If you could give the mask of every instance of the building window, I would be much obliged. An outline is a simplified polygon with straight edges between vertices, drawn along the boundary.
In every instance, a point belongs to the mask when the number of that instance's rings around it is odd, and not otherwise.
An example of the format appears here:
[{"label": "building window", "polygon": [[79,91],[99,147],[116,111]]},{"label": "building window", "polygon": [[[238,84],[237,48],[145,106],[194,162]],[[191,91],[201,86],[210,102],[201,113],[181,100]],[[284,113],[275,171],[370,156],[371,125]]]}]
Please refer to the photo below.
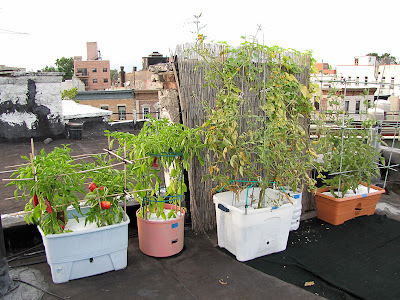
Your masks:
[{"label": "building window", "polygon": [[348,84],[351,85],[351,76],[348,76]]},{"label": "building window", "polygon": [[360,85],[359,84],[359,77],[356,77],[356,86]]},{"label": "building window", "polygon": [[92,68],[92,72],[95,73],[97,72],[97,68]]},{"label": "building window", "polygon": [[109,109],[109,106],[107,105],[102,105],[101,104],[100,109],[107,110]]},{"label": "building window", "polygon": [[355,110],[355,114],[359,114],[360,112],[360,101],[358,100],[356,101]]},{"label": "building window", "polygon": [[357,58],[355,58],[355,65],[358,65],[359,63],[359,59]]},{"label": "building window", "polygon": [[126,108],[125,104],[124,106],[120,105],[122,106],[118,106],[118,114],[119,120],[126,120]]},{"label": "building window", "polygon": [[390,88],[393,89],[394,87],[394,77],[391,77],[391,83]]},{"label": "building window", "polygon": [[104,83],[108,83],[108,78],[104,78],[103,81]]},{"label": "building window", "polygon": [[93,83],[97,83],[97,79],[93,79]]},{"label": "building window", "polygon": [[87,69],[85,68],[78,68],[77,71],[77,76],[87,76]]},{"label": "building window", "polygon": [[143,107],[143,118],[147,118],[147,115],[150,114],[150,107]]},{"label": "building window", "polygon": [[365,76],[365,85],[367,85],[368,81],[368,76]]},{"label": "building window", "polygon": [[384,88],[385,86],[385,77],[382,77],[382,83],[381,87]]},{"label": "building window", "polygon": [[88,82],[87,79],[82,79],[82,83],[83,82],[85,86],[88,86]]},{"label": "building window", "polygon": [[349,102],[347,99],[345,102],[345,113],[348,114],[349,110]]},{"label": "building window", "polygon": [[108,68],[103,68],[103,72],[107,72],[108,70]]}]

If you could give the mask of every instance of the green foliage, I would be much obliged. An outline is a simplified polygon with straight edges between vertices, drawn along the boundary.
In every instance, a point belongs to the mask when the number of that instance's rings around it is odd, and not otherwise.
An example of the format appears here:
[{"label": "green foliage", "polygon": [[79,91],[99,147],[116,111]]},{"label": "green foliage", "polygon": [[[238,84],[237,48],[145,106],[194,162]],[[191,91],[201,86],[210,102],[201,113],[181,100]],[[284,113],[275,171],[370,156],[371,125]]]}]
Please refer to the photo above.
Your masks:
[{"label": "green foliage", "polygon": [[77,88],[70,88],[72,89],[62,91],[62,99],[67,99],[74,100],[78,92]]},{"label": "green foliage", "polygon": [[[338,89],[332,89],[328,95],[329,109],[316,114],[315,122],[317,126],[316,137],[313,142],[314,151],[323,154],[324,159],[321,165],[321,171],[328,172],[328,176],[323,175],[323,172],[319,173],[317,177],[321,178],[325,185],[330,187],[330,192],[336,197],[341,198],[347,191],[351,191],[355,192],[360,183],[366,182],[369,186],[373,177],[378,178],[380,175],[378,163],[385,164],[383,157],[380,156],[379,150],[375,147],[374,142],[378,144],[381,142],[380,137],[376,137],[375,142],[371,135],[371,128],[376,122],[371,120],[367,120],[358,125],[347,115],[343,108],[344,97],[338,93]],[[364,93],[365,98],[368,93]],[[368,104],[366,100],[364,104]]]},{"label": "green foliage", "polygon": [[[89,163],[83,163],[82,170],[92,170],[86,173],[88,178],[97,186],[93,191],[89,191],[84,198],[86,201],[84,206],[90,206],[90,210],[86,215],[85,223],[90,222],[90,223],[94,222],[99,226],[110,225],[120,223],[124,214],[121,206],[119,206],[119,198],[124,199],[124,180],[125,182],[124,172],[111,166],[115,161],[114,159],[110,159],[108,155],[99,155],[95,157],[95,162]],[[110,201],[112,206],[108,209],[101,209],[100,201]],[[127,178],[127,189],[131,189],[134,187],[130,178]]]},{"label": "green foliage", "polygon": [[[207,84],[218,90],[214,107],[206,107],[209,114],[207,122],[203,125],[205,143],[209,151],[208,160],[210,164],[209,173],[204,179],[211,178],[219,184],[216,188],[225,186],[230,190],[238,194],[243,187],[235,183],[242,179],[257,181],[265,189],[273,180],[284,186],[289,186],[294,190],[305,185],[313,189],[315,182],[308,174],[314,164],[316,154],[311,148],[305,120],[314,109],[310,101],[314,86],[308,88],[300,83],[296,77],[305,68],[298,63],[307,53],[284,49],[276,46],[268,47],[253,41],[244,40],[240,47],[233,47],[224,42],[219,44],[224,47],[217,57],[205,44],[197,43],[193,50],[203,58],[199,68],[204,68]],[[258,109],[249,108],[243,92],[247,88],[250,96],[256,96],[259,100]],[[242,130],[241,120],[247,120],[247,130]],[[261,169],[257,169],[257,164],[262,165]]]},{"label": "green foliage", "polygon": [[74,64],[73,57],[68,58],[64,57],[60,57],[62,58],[57,58],[55,64],[57,67],[57,71],[60,72],[64,72],[63,79],[63,81],[71,79],[74,73]]},{"label": "green foliage", "polygon": [[395,57],[393,56],[389,53],[385,53],[381,55],[380,55],[377,53],[368,53],[367,56],[374,56],[377,58],[377,62],[380,64],[398,64]]},{"label": "green foliage", "polygon": [[[53,151],[47,154],[44,150],[34,158],[33,163],[36,169],[33,169],[31,163],[25,166],[21,166],[17,171],[12,174],[11,178],[20,179],[30,179],[12,181],[8,185],[16,185],[15,195],[18,200],[18,190],[22,191],[22,199],[27,202],[24,210],[31,213],[26,215],[26,221],[37,224],[41,227],[45,234],[63,232],[60,216],[70,204],[80,213],[79,199],[77,195],[85,193],[83,189],[83,178],[77,173],[80,169],[80,165],[75,163],[69,153],[71,149],[66,146],[62,148],[56,147]],[[35,194],[40,202],[35,207],[34,200]],[[29,195],[29,199],[26,199],[25,195]],[[26,157],[22,158],[26,160],[30,160]]]},{"label": "green foliage", "polygon": [[[151,118],[150,121],[145,123],[139,134],[135,135],[124,132],[115,132],[106,134],[118,140],[119,146],[117,155],[124,156],[126,151],[126,156],[128,160],[134,161],[134,163],[127,166],[127,171],[134,184],[134,196],[140,204],[142,208],[138,217],[148,218],[149,214],[153,213],[164,218],[171,217],[175,214],[171,213],[168,217],[164,213],[164,199],[171,199],[170,203],[177,204],[179,201],[179,196],[183,194],[187,189],[183,181],[183,169],[189,170],[191,161],[195,155],[202,163],[204,159],[200,156],[199,151],[204,146],[199,132],[202,128],[190,129],[183,125],[172,123],[165,119],[156,120]],[[166,195],[161,195],[160,191],[162,182],[161,177],[161,168],[170,169],[171,182],[166,191]],[[175,210],[179,210],[176,204]]]},{"label": "green foliage", "polygon": [[47,66],[41,70],[44,72],[57,72],[56,68],[53,66]]},{"label": "green foliage", "polygon": [[110,72],[110,76],[112,84],[113,82],[117,82],[118,80],[119,74],[117,69],[111,69]]},{"label": "green foliage", "polygon": [[57,58],[55,64],[56,67],[52,66],[46,66],[46,67],[42,69],[42,71],[47,72],[62,72],[64,73],[63,77],[63,81],[71,79],[74,73],[74,64],[73,57],[68,58],[64,57],[60,57],[62,58]]}]

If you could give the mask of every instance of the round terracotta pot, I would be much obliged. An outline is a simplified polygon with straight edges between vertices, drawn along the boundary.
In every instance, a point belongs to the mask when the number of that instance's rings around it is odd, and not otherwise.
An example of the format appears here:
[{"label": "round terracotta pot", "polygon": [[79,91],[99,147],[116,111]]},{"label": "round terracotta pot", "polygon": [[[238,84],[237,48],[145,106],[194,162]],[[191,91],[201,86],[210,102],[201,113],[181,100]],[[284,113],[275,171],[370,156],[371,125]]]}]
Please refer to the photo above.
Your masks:
[{"label": "round terracotta pot", "polygon": [[[184,244],[184,222],[185,212],[183,208],[181,210],[181,215],[177,214],[177,218],[167,220],[157,221],[143,219],[137,216],[138,235],[139,241],[139,248],[144,254],[155,257],[166,257],[174,255],[182,251]],[[165,209],[171,209],[176,206],[169,204],[165,204]],[[138,215],[140,208],[136,214]]]}]

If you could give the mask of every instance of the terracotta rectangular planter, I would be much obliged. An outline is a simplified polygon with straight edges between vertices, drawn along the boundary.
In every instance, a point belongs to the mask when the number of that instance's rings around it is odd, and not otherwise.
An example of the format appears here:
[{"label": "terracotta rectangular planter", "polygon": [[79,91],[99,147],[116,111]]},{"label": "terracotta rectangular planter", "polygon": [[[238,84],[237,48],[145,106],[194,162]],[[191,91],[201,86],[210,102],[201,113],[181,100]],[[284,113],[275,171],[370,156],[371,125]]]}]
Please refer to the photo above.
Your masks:
[{"label": "terracotta rectangular planter", "polygon": [[[338,225],[356,217],[366,215],[373,215],[375,211],[375,208],[381,196],[386,191],[382,188],[371,185],[370,188],[379,191],[371,193],[342,198],[336,198],[321,193],[329,191],[329,187],[317,190],[315,198],[317,209],[317,217],[322,220],[334,225]],[[367,183],[362,185],[367,186]]]}]

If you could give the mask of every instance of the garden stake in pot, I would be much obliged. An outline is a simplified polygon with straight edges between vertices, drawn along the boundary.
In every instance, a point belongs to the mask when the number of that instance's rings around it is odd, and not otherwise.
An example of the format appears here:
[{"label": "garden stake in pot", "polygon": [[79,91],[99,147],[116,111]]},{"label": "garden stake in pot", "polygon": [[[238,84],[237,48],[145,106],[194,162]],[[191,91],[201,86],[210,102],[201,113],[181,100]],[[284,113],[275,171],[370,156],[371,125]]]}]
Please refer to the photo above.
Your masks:
[{"label": "garden stake in pot", "polygon": [[104,227],[105,225],[105,223],[103,214],[103,210],[101,204],[100,196],[99,194],[99,190],[97,187],[96,189],[98,202],[100,211],[101,219],[102,217],[102,223]]},{"label": "garden stake in pot", "polygon": [[127,197],[126,193],[127,189],[127,170],[126,153],[126,141],[124,144],[124,195],[124,222],[126,219],[126,201]]}]

